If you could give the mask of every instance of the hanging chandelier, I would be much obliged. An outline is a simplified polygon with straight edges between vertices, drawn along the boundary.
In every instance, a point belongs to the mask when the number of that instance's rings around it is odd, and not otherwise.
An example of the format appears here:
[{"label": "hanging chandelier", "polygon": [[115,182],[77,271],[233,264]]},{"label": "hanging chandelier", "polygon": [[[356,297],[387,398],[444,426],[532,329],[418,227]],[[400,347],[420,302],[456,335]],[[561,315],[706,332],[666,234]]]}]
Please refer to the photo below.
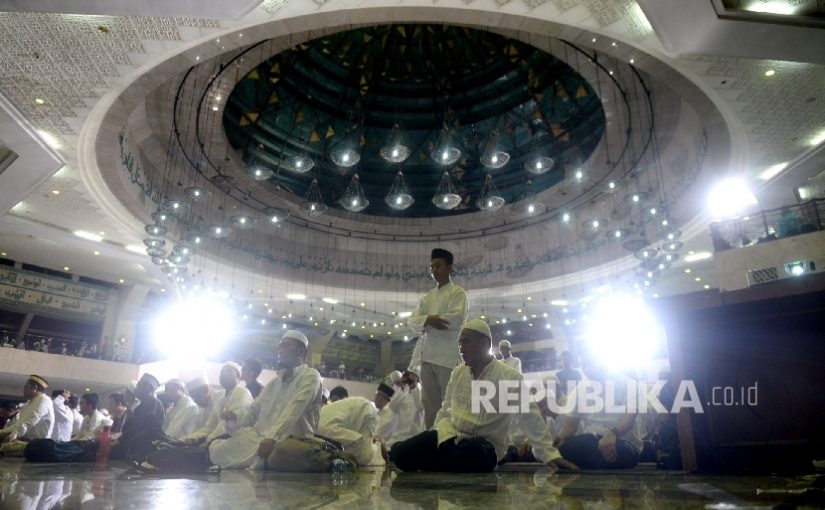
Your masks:
[{"label": "hanging chandelier", "polygon": [[244,169],[245,173],[251,178],[256,181],[263,181],[269,179],[274,173],[271,169],[264,167],[260,165],[256,165],[252,166],[249,166]]},{"label": "hanging chandelier", "polygon": [[407,159],[411,154],[411,150],[403,141],[398,125],[395,125],[392,130],[389,143],[381,148],[379,152],[381,157],[385,160],[391,163],[401,163]]},{"label": "hanging chandelier", "polygon": [[530,173],[537,175],[544,174],[553,168],[555,161],[550,157],[538,154],[524,161],[524,169]]},{"label": "hanging chandelier", "polygon": [[399,170],[396,175],[395,179],[389,192],[385,197],[385,202],[392,208],[396,210],[404,210],[411,206],[415,201],[411,194],[410,194],[404,178],[403,173]]},{"label": "hanging chandelier", "polygon": [[287,169],[295,173],[303,174],[311,170],[315,165],[313,159],[306,155],[297,155],[286,158],[284,165]]},{"label": "hanging chandelier", "polygon": [[445,125],[442,130],[436,143],[435,148],[431,153],[432,159],[437,163],[443,166],[448,166],[457,162],[460,158],[462,154],[462,151],[453,145],[451,135],[446,125]]},{"label": "hanging chandelier", "polygon": [[493,212],[498,210],[505,205],[505,200],[498,191],[493,180],[492,175],[487,174],[479,197],[476,201],[477,207],[483,211],[488,212]]},{"label": "hanging chandelier", "polygon": [[493,169],[499,169],[506,165],[510,159],[510,154],[500,149],[498,139],[498,132],[494,129],[490,134],[485,144],[484,149],[480,158],[480,163],[485,167]]},{"label": "hanging chandelier", "polygon": [[456,193],[448,172],[444,171],[435,194],[432,199],[433,204],[440,209],[445,210],[452,210],[460,204],[461,200],[461,196]]},{"label": "hanging chandelier", "polygon": [[311,183],[302,203],[301,208],[304,213],[312,217],[316,217],[325,214],[327,207],[322,198],[319,186],[318,181],[315,177]]},{"label": "hanging chandelier", "polygon": [[364,191],[360,184],[360,180],[358,174],[354,174],[350,182],[345,191],[343,196],[339,202],[343,208],[351,212],[359,212],[365,209],[369,204]]}]

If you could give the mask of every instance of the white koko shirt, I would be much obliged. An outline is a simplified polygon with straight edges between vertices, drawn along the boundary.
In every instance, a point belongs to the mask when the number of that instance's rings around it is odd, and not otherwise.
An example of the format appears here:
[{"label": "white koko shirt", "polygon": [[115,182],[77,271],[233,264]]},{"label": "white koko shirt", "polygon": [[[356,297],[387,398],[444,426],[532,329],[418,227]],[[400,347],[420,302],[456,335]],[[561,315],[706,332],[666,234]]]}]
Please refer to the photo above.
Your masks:
[{"label": "white koko shirt", "polygon": [[[416,309],[408,319],[408,325],[415,331],[423,334],[416,344],[409,369],[416,371],[425,362],[452,369],[460,360],[458,349],[458,336],[467,318],[468,310],[468,301],[466,292],[460,287],[450,282],[440,288],[436,287],[422,297]],[[449,321],[447,329],[441,330],[423,325],[429,315],[436,315]]]}]

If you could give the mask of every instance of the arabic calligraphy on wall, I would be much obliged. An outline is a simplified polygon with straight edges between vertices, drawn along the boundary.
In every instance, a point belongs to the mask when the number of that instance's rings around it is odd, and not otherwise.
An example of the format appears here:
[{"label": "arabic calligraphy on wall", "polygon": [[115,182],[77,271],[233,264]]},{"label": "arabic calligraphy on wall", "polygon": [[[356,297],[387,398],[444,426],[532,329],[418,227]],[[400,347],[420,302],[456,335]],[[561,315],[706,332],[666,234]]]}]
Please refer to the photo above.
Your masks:
[{"label": "arabic calligraphy on wall", "polygon": [[77,314],[104,319],[110,298],[110,290],[104,288],[76,282],[71,282],[56,278],[52,278],[10,268],[1,268],[0,273],[0,301],[10,303],[15,305],[32,306],[63,313]]}]

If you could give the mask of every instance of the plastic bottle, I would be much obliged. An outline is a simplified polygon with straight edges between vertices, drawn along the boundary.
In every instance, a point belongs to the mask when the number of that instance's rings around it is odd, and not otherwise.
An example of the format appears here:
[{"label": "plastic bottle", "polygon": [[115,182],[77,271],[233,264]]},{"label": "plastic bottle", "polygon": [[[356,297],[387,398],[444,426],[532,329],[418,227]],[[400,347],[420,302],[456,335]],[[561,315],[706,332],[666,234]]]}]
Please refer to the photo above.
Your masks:
[{"label": "plastic bottle", "polygon": [[98,440],[99,445],[98,447],[96,461],[99,465],[107,463],[111,447],[112,434],[110,425],[102,428]]}]

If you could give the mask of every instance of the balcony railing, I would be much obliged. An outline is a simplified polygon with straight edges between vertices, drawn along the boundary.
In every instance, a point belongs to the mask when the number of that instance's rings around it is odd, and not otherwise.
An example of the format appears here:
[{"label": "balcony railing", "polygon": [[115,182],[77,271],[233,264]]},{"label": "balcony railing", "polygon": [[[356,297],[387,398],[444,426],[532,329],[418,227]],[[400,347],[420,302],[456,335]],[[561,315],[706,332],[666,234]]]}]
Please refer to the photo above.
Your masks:
[{"label": "balcony railing", "polygon": [[747,246],[825,229],[825,199],[817,198],[804,203],[763,211],[737,219],[711,223],[710,228],[715,251],[720,251]]}]

